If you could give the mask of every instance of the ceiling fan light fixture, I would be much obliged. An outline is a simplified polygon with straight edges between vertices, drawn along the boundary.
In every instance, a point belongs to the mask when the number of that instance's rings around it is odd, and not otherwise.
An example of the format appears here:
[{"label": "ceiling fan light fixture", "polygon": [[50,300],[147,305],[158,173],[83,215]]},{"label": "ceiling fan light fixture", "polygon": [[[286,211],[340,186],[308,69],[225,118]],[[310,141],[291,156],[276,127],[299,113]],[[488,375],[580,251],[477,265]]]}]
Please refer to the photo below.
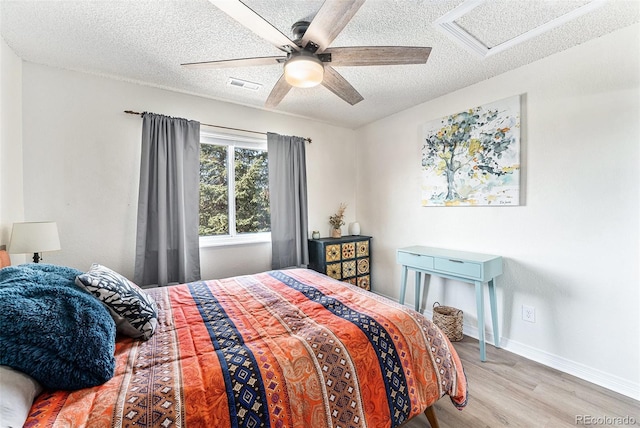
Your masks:
[{"label": "ceiling fan light fixture", "polygon": [[284,66],[284,72],[285,80],[292,86],[302,88],[308,88],[316,86],[322,82],[324,75],[324,68],[322,62],[314,56],[308,55],[296,55],[289,59]]}]

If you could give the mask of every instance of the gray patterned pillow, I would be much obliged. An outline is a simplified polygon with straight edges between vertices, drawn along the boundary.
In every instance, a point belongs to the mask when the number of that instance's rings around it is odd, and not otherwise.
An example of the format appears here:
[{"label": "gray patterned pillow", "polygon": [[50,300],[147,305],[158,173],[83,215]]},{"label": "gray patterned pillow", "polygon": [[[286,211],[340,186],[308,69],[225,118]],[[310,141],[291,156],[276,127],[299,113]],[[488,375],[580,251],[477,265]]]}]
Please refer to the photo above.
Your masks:
[{"label": "gray patterned pillow", "polygon": [[123,276],[104,266],[94,263],[87,273],[77,276],[75,280],[76,285],[92,294],[106,306],[115,322],[117,331],[123,334],[134,338],[149,339],[155,331],[157,324],[157,309],[155,301],[146,292]]}]

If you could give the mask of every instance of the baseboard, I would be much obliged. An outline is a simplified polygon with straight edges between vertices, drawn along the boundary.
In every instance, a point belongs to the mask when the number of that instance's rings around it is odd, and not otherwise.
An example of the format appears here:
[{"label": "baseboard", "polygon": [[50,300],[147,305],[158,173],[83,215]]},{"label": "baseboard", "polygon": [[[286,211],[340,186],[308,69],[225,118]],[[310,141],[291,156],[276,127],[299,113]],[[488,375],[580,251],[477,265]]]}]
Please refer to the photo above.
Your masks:
[{"label": "baseboard", "polygon": [[[500,339],[501,348],[523,357],[579,378],[636,400],[640,400],[640,384],[602,371],[585,365],[547,352],[516,341],[505,338]],[[463,333],[468,336],[478,339],[478,330],[476,326],[467,323],[463,321]],[[488,331],[485,334],[485,342],[493,347],[494,337],[492,333]],[[427,318],[432,319],[432,310],[424,310],[424,313]]]}]

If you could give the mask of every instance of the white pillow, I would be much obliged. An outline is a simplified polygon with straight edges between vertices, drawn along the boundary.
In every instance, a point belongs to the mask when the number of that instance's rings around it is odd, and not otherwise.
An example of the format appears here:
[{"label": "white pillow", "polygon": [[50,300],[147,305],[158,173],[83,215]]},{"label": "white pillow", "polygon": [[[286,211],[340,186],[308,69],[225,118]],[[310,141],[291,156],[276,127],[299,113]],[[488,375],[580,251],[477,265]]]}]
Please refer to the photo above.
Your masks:
[{"label": "white pillow", "polygon": [[19,428],[23,426],[28,416],[31,407],[36,396],[42,391],[42,387],[36,380],[21,372],[0,364],[0,428]]}]

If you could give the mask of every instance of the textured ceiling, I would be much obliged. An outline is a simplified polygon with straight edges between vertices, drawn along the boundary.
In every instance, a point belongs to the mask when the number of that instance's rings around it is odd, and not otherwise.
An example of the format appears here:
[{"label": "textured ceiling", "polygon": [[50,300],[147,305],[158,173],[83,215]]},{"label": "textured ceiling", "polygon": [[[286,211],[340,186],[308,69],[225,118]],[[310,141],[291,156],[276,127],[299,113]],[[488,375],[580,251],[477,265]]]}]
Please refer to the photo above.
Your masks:
[{"label": "textured ceiling", "polygon": [[[106,76],[261,108],[282,71],[280,65],[210,70],[193,70],[180,67],[181,63],[260,56],[281,55],[280,51],[227,16],[206,0],[30,1],[0,0],[0,31],[7,44],[26,61]],[[309,89],[293,88],[275,110],[351,128],[355,128],[595,38],[640,21],[640,2],[636,0],[610,0],[594,11],[560,27],[486,59],[479,59],[433,27],[433,21],[460,5],[461,0],[368,0],[330,46],[431,46],[433,50],[427,64],[336,68],[364,97],[364,101],[352,107],[322,86]],[[588,0],[489,0],[458,20],[458,24],[490,47],[585,4]],[[311,18],[324,2],[317,0],[245,0],[246,4],[289,37],[291,24],[304,18]],[[263,84],[257,92],[226,85],[229,76]]]}]

